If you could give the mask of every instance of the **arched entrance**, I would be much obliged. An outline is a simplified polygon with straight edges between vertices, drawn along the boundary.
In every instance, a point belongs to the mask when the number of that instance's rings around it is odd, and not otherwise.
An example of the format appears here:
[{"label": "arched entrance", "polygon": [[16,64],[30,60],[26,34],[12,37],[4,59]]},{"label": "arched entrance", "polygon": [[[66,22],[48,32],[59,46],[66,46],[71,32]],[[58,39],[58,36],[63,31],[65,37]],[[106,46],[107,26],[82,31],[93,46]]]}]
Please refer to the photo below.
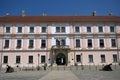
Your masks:
[{"label": "arched entrance", "polygon": [[56,64],[59,65],[65,65],[66,63],[66,56],[62,53],[58,53],[60,54],[56,55]]}]

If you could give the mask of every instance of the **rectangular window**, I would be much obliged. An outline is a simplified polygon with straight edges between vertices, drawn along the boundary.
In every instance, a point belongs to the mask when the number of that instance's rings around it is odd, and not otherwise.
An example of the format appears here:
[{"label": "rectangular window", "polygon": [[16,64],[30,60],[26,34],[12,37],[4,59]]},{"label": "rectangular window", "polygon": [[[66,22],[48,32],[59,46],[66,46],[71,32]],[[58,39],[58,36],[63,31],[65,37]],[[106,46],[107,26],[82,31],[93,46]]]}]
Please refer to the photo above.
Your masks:
[{"label": "rectangular window", "polygon": [[75,26],[75,32],[80,32],[80,27],[79,26]]},{"label": "rectangular window", "polygon": [[8,56],[4,56],[3,58],[3,62],[4,64],[8,63]]},{"label": "rectangular window", "polygon": [[30,27],[29,31],[30,29],[30,33],[34,33],[34,27]]},{"label": "rectangular window", "polygon": [[111,47],[116,47],[116,39],[111,39]]},{"label": "rectangular window", "polygon": [[91,27],[89,25],[87,28],[87,32],[91,32]]},{"label": "rectangular window", "polygon": [[45,48],[46,46],[46,40],[41,40],[41,48]]},{"label": "rectangular window", "polygon": [[113,62],[117,62],[117,55],[115,54],[113,54]]},{"label": "rectangular window", "polygon": [[101,62],[104,63],[106,62],[105,55],[101,55]]},{"label": "rectangular window", "polygon": [[46,27],[42,27],[42,31],[40,32],[45,33],[47,32],[47,31]]},{"label": "rectangular window", "polygon": [[92,39],[88,39],[88,48],[92,48]]},{"label": "rectangular window", "polygon": [[22,33],[22,27],[18,27],[18,31],[16,32],[21,33]]},{"label": "rectangular window", "polygon": [[81,62],[81,55],[76,55],[76,62]]},{"label": "rectangular window", "polygon": [[100,39],[99,42],[100,48],[103,48],[104,46],[104,39]]},{"label": "rectangular window", "polygon": [[16,63],[19,64],[20,62],[21,57],[20,56],[16,56]]},{"label": "rectangular window", "polygon": [[5,40],[5,43],[4,48],[9,48],[9,40]]},{"label": "rectangular window", "polygon": [[103,31],[103,27],[101,26],[99,26],[98,29],[101,34]]},{"label": "rectangular window", "polygon": [[17,40],[17,44],[16,48],[21,48],[21,46],[22,40]]},{"label": "rectangular window", "polygon": [[5,32],[6,33],[10,33],[10,27],[6,27]]},{"label": "rectangular window", "polygon": [[33,48],[34,44],[34,40],[29,40],[29,48]]},{"label": "rectangular window", "polygon": [[89,61],[89,62],[93,62],[93,55],[88,55]]},{"label": "rectangular window", "polygon": [[42,55],[41,58],[41,63],[45,63],[45,61],[46,59],[44,55]]},{"label": "rectangular window", "polygon": [[115,32],[115,27],[114,26],[110,26],[110,32]]},{"label": "rectangular window", "polygon": [[56,39],[56,45],[59,46],[65,46],[66,44],[66,40],[64,39]]},{"label": "rectangular window", "polygon": [[56,45],[59,46],[60,46],[60,39],[56,39]]},{"label": "rectangular window", "polygon": [[33,56],[29,56],[29,61],[28,59],[29,62],[27,63],[33,63]]},{"label": "rectangular window", "polygon": [[56,32],[60,32],[60,27],[56,27]]},{"label": "rectangular window", "polygon": [[64,46],[66,45],[66,43],[65,39],[61,39],[61,45]]},{"label": "rectangular window", "polygon": [[76,39],[76,48],[79,48],[80,46],[80,39]]},{"label": "rectangular window", "polygon": [[65,32],[65,27],[61,27],[61,32]]}]

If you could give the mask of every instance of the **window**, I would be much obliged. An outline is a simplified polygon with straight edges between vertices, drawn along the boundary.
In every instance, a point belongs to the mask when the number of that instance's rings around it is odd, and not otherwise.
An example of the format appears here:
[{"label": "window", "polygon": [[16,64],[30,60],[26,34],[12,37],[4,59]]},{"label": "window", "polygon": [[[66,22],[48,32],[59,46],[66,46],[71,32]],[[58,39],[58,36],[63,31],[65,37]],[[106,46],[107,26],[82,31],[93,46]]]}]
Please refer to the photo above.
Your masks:
[{"label": "window", "polygon": [[79,26],[75,26],[75,32],[80,32],[80,27]]},{"label": "window", "polygon": [[99,42],[100,48],[103,48],[104,46],[104,39],[100,39]]},{"label": "window", "polygon": [[87,28],[87,32],[91,32],[91,27],[89,25]]},{"label": "window", "polygon": [[5,32],[6,33],[10,33],[10,27],[6,27]]},{"label": "window", "polygon": [[21,46],[22,40],[17,40],[17,44],[16,48],[21,48]]},{"label": "window", "polygon": [[111,47],[116,47],[116,39],[111,39]]},{"label": "window", "polygon": [[103,31],[103,27],[101,26],[99,26],[98,29],[101,34]]},{"label": "window", "polygon": [[113,54],[113,62],[117,62],[117,55],[115,54]]},{"label": "window", "polygon": [[34,33],[34,27],[30,27],[29,32],[30,33]]},{"label": "window", "polygon": [[16,63],[20,63],[20,56],[16,56]]},{"label": "window", "polygon": [[29,40],[29,48],[33,48],[34,44],[34,40]]},{"label": "window", "polygon": [[22,27],[18,27],[18,31],[16,32],[21,33],[22,33]]},{"label": "window", "polygon": [[76,48],[79,48],[80,46],[80,39],[76,39]]},{"label": "window", "polygon": [[92,48],[92,39],[88,39],[88,48]]},{"label": "window", "polygon": [[45,59],[46,59],[44,55],[42,55],[41,58],[41,63],[45,63]]},{"label": "window", "polygon": [[42,27],[42,31],[40,32],[44,33],[47,32],[47,28],[46,27]]},{"label": "window", "polygon": [[90,63],[93,62],[93,55],[88,55],[89,61]]},{"label": "window", "polygon": [[76,62],[81,62],[81,55],[76,55]]},{"label": "window", "polygon": [[66,45],[66,43],[65,39],[56,39],[56,45],[59,46],[61,45],[64,46]]},{"label": "window", "polygon": [[46,40],[41,40],[41,48],[45,48],[46,46]]},{"label": "window", "polygon": [[3,63],[6,63],[4,64],[8,63],[8,56],[4,56],[3,61]]},{"label": "window", "polygon": [[29,56],[29,61],[28,59],[29,62],[27,63],[33,63],[33,56]]},{"label": "window", "polygon": [[9,48],[9,40],[5,40],[5,43],[4,48]]},{"label": "window", "polygon": [[115,30],[114,26],[110,26],[110,32],[115,32]]},{"label": "window", "polygon": [[101,55],[101,61],[102,63],[106,62],[105,57],[105,55]]},{"label": "window", "polygon": [[65,32],[65,27],[56,27],[56,32]]}]

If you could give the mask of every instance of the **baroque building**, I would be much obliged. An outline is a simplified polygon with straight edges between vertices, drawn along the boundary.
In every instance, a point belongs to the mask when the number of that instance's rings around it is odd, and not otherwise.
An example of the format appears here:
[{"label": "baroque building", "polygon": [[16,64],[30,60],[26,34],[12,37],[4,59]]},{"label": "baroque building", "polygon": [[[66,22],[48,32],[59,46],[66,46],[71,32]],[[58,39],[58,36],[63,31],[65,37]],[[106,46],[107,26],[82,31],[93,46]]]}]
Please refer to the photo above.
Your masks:
[{"label": "baroque building", "polygon": [[33,66],[35,67],[44,65],[44,63],[47,63],[47,65],[53,65],[51,66],[58,65],[67,65],[67,66],[76,64],[81,65],[98,65],[107,64],[111,63],[116,64],[119,62],[120,52],[120,17],[118,16],[114,16],[110,15],[106,16],[97,16],[94,14],[91,16],[49,16],[45,15],[41,16],[26,16],[23,12],[22,16],[12,16],[8,15],[0,17],[0,66],[5,68],[7,64],[14,67],[16,66],[25,67],[23,66],[29,67]]}]

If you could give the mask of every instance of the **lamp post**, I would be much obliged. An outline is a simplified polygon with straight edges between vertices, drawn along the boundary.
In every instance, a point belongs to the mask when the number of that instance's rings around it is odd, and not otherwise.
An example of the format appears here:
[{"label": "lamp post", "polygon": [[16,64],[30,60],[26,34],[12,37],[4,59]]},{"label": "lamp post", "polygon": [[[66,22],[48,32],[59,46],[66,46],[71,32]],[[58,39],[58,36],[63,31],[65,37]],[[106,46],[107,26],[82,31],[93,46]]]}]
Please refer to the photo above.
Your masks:
[{"label": "lamp post", "polygon": [[39,63],[39,58],[40,54],[38,54],[38,68],[36,69],[40,70]]}]

